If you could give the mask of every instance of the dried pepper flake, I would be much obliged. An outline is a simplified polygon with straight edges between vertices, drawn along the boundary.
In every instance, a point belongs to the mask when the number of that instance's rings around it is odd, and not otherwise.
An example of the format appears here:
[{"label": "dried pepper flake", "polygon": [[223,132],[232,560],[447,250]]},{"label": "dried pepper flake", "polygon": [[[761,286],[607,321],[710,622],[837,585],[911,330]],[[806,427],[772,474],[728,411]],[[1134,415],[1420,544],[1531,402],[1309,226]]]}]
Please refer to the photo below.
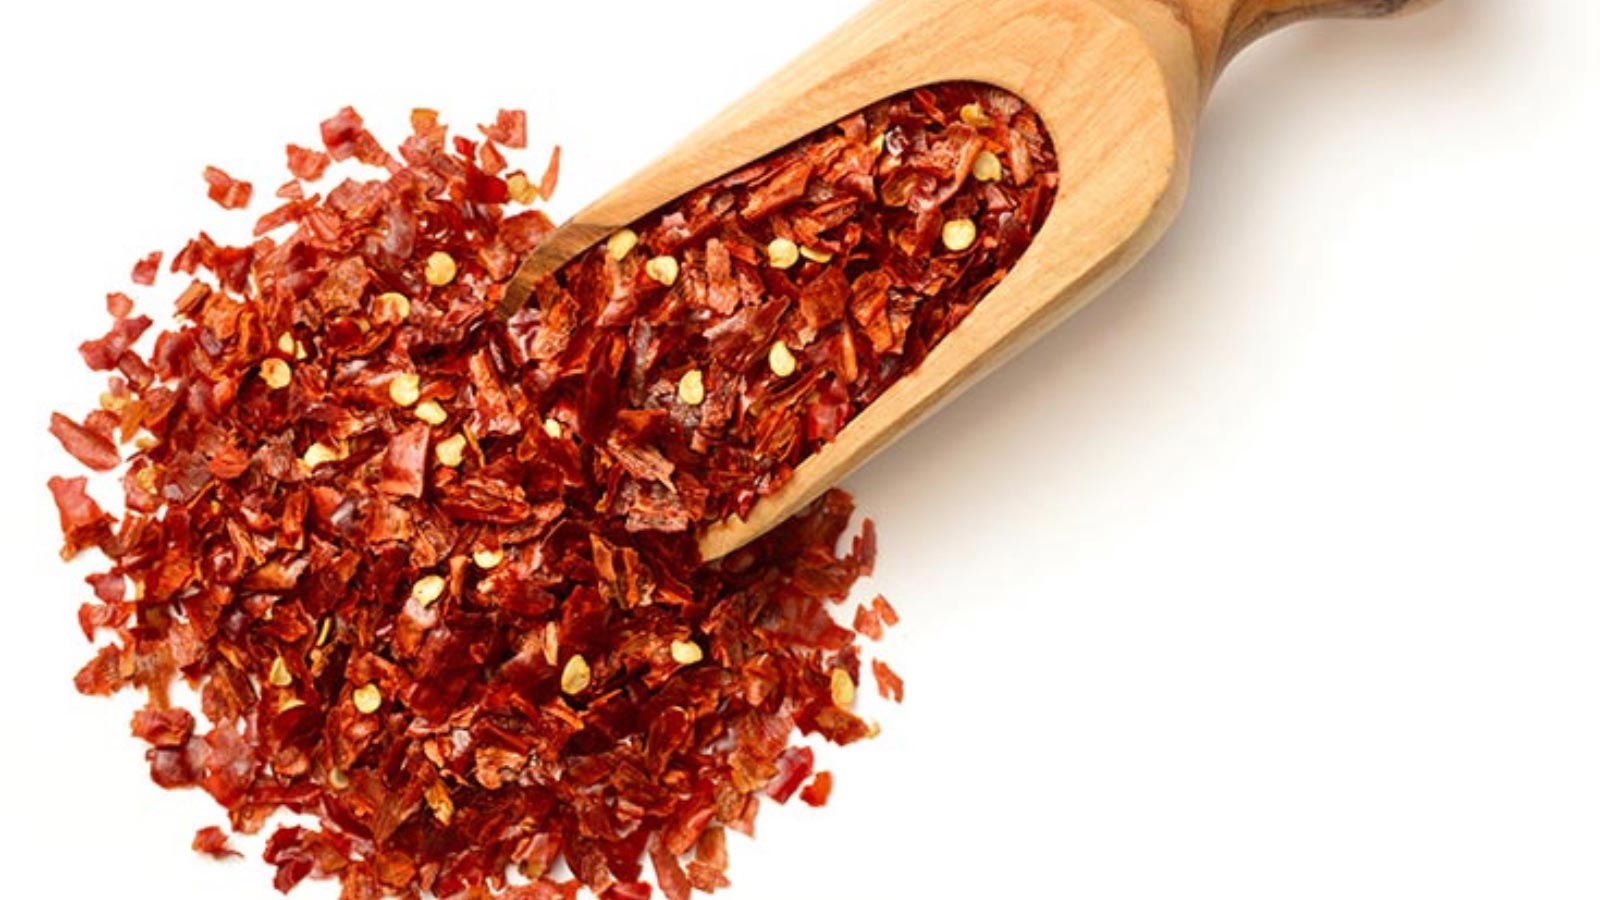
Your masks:
[{"label": "dried pepper flake", "polygon": [[830,771],[817,772],[812,780],[799,794],[801,801],[812,807],[823,807],[831,796],[833,785],[833,777]]},{"label": "dried pepper flake", "polygon": [[306,181],[315,181],[320,179],[333,160],[327,153],[289,143],[286,147],[288,169],[295,178]]},{"label": "dried pepper flake", "polygon": [[903,680],[886,664],[879,660],[873,660],[871,664],[879,695],[883,698],[892,700],[896,703],[903,703],[904,689]]},{"label": "dried pepper flake", "polygon": [[154,284],[163,256],[162,251],[153,251],[135,263],[130,278],[136,285],[149,286]]},{"label": "dried pepper flake", "polygon": [[49,430],[67,452],[84,465],[98,471],[111,471],[122,461],[116,445],[108,435],[84,426],[59,413],[52,413]]},{"label": "dried pepper flake", "polygon": [[232,848],[227,834],[216,826],[209,826],[199,830],[194,837],[191,848],[198,853],[220,860],[232,858],[243,858],[243,855]]},{"label": "dried pepper flake", "polygon": [[[321,124],[322,150],[288,147],[289,184],[254,242],[231,247],[199,234],[173,261],[192,280],[174,299],[175,326],[135,349],[150,323],[122,300],[106,302],[117,322],[81,354],[111,381],[93,413],[52,419],[51,430],[81,463],[120,474],[125,512],[114,518],[89,496],[85,477],[50,479],[68,557],[95,547],[112,559],[78,616],[86,636],[114,636],[74,678],[85,695],[145,690],[150,702],[132,721],[158,785],[206,789],[241,833],[260,829],[279,810],[306,820],[271,832],[265,854],[283,891],[307,879],[338,879],[347,898],[440,896],[539,900],[646,897],[645,857],[668,900],[728,887],[727,829],[750,834],[764,798],[824,803],[833,786],[795,732],[846,745],[877,733],[852,711],[862,662],[856,634],[829,613],[874,566],[876,533],[869,521],[849,540],[850,497],[834,490],[754,544],[709,565],[696,552],[700,530],[779,488],[797,465],[929,354],[1023,255],[1058,188],[1054,152],[1036,115],[1009,93],[958,83],[892,97],[635,221],[537,285],[531,303],[507,321],[495,314],[517,263],[555,227],[541,209],[504,207],[554,190],[559,154],[535,184],[501,153],[526,144],[525,116],[503,112],[478,141],[450,135],[433,110],[414,110],[410,136],[391,154],[348,107]],[[376,169],[312,196],[298,186],[348,158]],[[878,598],[858,611],[863,632],[892,625],[899,617]],[[196,713],[174,707],[169,687],[181,675],[199,691]],[[971,244],[954,252],[943,232],[954,221],[972,222]],[[900,698],[899,677],[873,662],[879,689]],[[151,284],[162,257],[152,253],[134,277]],[[195,843],[227,853],[220,828]]]},{"label": "dried pepper flake", "polygon": [[207,194],[209,198],[225,209],[241,209],[248,205],[253,191],[251,183],[235,179],[219,168],[208,166],[204,171],[204,178],[208,186]]}]

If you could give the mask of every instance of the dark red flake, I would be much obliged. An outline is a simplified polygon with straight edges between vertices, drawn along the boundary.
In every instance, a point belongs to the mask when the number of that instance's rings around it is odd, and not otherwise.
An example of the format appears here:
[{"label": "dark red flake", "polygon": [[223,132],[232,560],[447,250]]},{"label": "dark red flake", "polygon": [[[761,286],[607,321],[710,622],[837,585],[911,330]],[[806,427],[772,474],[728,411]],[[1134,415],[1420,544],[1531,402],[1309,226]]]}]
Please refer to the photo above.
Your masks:
[{"label": "dark red flake", "polygon": [[217,826],[209,826],[199,830],[195,835],[192,845],[192,850],[219,860],[223,860],[231,858],[242,858],[243,854],[236,851],[230,845],[228,835]]},{"label": "dark red flake", "polygon": [[248,205],[254,188],[249,182],[234,179],[221,169],[208,166],[204,171],[204,177],[208,187],[208,197],[226,209],[241,209]]},{"label": "dark red flake", "polygon": [[154,284],[163,254],[159,251],[152,251],[136,263],[132,269],[131,280],[138,285],[149,286]]}]

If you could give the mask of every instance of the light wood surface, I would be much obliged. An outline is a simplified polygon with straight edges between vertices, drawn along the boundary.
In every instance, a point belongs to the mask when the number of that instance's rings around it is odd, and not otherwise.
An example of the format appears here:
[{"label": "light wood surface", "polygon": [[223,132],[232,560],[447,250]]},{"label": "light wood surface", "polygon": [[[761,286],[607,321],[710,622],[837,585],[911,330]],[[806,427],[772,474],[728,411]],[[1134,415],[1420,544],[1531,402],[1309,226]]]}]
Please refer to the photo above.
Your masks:
[{"label": "light wood surface", "polygon": [[507,307],[519,306],[533,282],[614,231],[692,189],[878,100],[913,87],[951,80],[979,81],[1010,90],[1036,109],[1056,141],[1061,177],[1058,199],[1035,240],[1009,275],[910,373],[851,421],[831,443],[800,464],[788,484],[756,504],[747,520],[730,519],[709,527],[700,544],[705,559],[720,558],[784,520],[988,371],[1089,301],[1151,248],[1176,214],[1185,191],[1195,120],[1219,68],[1250,40],[1291,21],[1318,16],[1374,16],[1396,12],[1421,0],[936,0],[880,0],[675,147],[575,216],[530,256],[514,280]]}]

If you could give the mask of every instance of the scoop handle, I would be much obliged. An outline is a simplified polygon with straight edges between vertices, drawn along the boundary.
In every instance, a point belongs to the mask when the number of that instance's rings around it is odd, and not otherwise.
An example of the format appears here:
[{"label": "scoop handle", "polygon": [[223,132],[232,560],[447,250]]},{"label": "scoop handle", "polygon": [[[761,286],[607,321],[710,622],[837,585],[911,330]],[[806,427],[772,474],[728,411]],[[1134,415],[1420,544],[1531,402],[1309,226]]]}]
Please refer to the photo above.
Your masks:
[{"label": "scoop handle", "polygon": [[1195,5],[1201,7],[1211,21],[1220,23],[1218,51],[1219,68],[1246,46],[1263,35],[1298,21],[1320,18],[1376,18],[1414,11],[1437,0],[1200,0]]}]

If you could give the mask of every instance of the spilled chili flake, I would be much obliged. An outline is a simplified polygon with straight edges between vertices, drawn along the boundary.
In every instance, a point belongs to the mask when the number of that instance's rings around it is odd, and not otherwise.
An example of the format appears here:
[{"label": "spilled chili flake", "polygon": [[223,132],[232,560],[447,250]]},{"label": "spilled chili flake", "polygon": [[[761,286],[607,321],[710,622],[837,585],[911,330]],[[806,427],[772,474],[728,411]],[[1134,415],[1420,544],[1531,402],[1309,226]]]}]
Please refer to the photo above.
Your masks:
[{"label": "spilled chili flake", "polygon": [[[555,274],[509,322],[494,314],[517,262],[553,229],[539,209],[513,210],[552,193],[561,158],[554,153],[537,185],[503,155],[528,143],[525,116],[505,110],[477,141],[449,134],[431,110],[414,112],[411,135],[391,154],[348,107],[322,124],[323,150],[287,147],[291,175],[248,246],[224,246],[201,233],[169,263],[188,279],[173,301],[176,326],[136,349],[152,323],[114,293],[111,331],[80,349],[90,368],[112,373],[99,407],[82,419],[56,415],[49,428],[73,457],[98,472],[120,468],[124,513],[106,513],[81,477],[50,479],[69,558],[93,546],[111,558],[78,614],[85,636],[113,635],[75,679],[85,695],[142,689],[149,701],[131,722],[159,786],[204,789],[226,810],[234,833],[260,834],[279,810],[309,818],[270,830],[264,853],[285,892],[307,878],[338,878],[344,897],[574,898],[584,886],[603,898],[650,897],[653,885],[672,900],[728,886],[727,829],[751,834],[762,797],[823,805],[834,784],[794,732],[846,745],[877,733],[853,708],[863,666],[855,635],[830,612],[872,568],[877,538],[869,521],[847,542],[852,501],[835,490],[753,545],[713,564],[698,560],[696,530],[779,485],[792,467],[924,357],[1021,255],[1055,193],[1054,156],[1035,116],[1011,95],[951,84],[890,99],[650,215]],[[382,169],[383,178],[313,186],[340,159]],[[211,169],[210,192],[224,207],[248,203],[250,186]],[[858,611],[858,630],[875,636],[898,618],[881,597]],[[223,858],[235,852],[221,828],[197,832],[194,850]],[[176,678],[198,691],[200,716],[174,702]],[[134,279],[153,282],[161,256],[152,253]],[[899,679],[873,663],[880,690]]]}]

